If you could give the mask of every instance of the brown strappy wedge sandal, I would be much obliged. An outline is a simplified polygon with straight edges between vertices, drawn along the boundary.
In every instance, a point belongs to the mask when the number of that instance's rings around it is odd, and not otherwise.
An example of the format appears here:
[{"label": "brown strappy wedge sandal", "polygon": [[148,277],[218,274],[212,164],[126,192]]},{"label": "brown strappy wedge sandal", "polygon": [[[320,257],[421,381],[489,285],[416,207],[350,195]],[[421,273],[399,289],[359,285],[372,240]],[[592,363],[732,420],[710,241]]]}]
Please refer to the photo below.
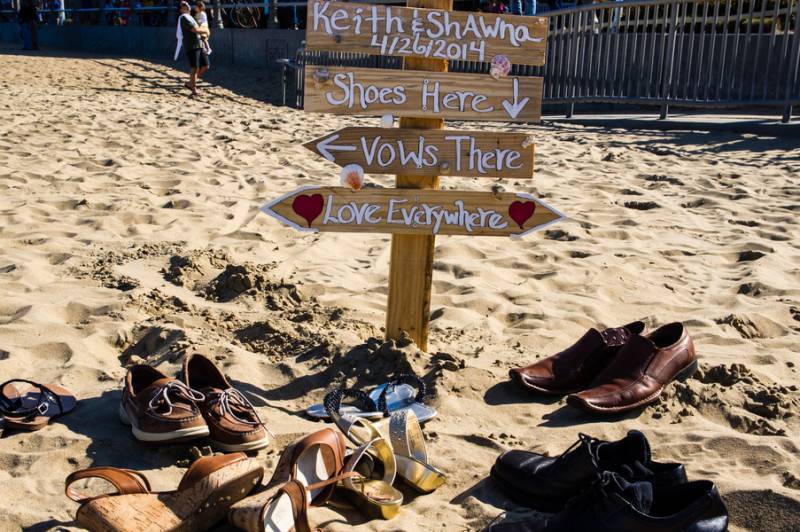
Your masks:
[{"label": "brown strappy wedge sandal", "polygon": [[[0,385],[0,414],[4,417],[5,428],[32,431],[43,429],[54,418],[65,414],[74,409],[77,404],[77,399],[66,389],[55,384],[41,384],[23,379],[12,379]],[[30,386],[21,390],[13,383],[24,383]]]},{"label": "brown strappy wedge sandal", "polygon": [[[242,453],[204,457],[195,461],[186,473],[175,491],[152,493],[149,482],[140,472],[109,467],[98,467],[77,471],[69,475],[64,483],[67,497],[81,504],[76,516],[77,523],[93,532],[146,532],[201,531],[209,529],[223,519],[231,505],[246,497],[260,482],[264,474],[263,467]],[[78,480],[99,477],[116,487],[117,493],[88,497],[71,487]]]},{"label": "brown strappy wedge sandal", "polygon": [[[249,532],[287,532],[294,530],[301,532],[310,529],[303,505],[319,506],[325,504],[333,493],[336,483],[346,478],[359,475],[355,473],[343,474],[345,450],[345,440],[339,432],[331,428],[327,428],[298,439],[288,446],[282,453],[274,474],[264,491],[235,504],[230,510],[229,521],[232,525]],[[303,488],[303,504],[298,501],[297,488],[293,483]]]}]

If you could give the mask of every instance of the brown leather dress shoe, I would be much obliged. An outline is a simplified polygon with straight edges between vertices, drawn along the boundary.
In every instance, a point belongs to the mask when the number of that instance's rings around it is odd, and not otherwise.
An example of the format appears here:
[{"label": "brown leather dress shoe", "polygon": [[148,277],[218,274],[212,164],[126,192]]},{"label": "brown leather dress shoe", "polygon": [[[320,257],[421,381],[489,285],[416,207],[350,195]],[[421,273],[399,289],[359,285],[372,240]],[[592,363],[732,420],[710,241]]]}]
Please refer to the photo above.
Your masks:
[{"label": "brown leather dress shoe", "polygon": [[135,365],[130,368],[126,376],[122,394],[122,400],[119,410],[120,419],[126,424],[131,425],[132,433],[138,441],[168,443],[203,438],[209,435],[209,429],[195,403],[203,400],[203,396],[176,379],[168,377],[151,366],[143,365]]},{"label": "brown leather dress shoe", "polygon": [[232,387],[226,378],[211,360],[199,354],[191,354],[184,359],[182,379],[188,387],[200,391],[204,396],[204,400],[198,403],[199,408],[208,425],[210,432],[209,437],[213,446],[225,452],[249,451],[263,448],[270,444],[266,429],[252,404],[242,393]]},{"label": "brown leather dress shoe", "polygon": [[628,411],[655,401],[670,381],[688,379],[697,369],[697,362],[693,343],[685,327],[677,322],[660,327],[648,336],[633,335],[603,372],[592,383],[591,388],[576,394],[570,395],[567,399],[568,404],[592,413],[615,413]]},{"label": "brown leather dress shoe", "polygon": [[581,339],[565,350],[526,367],[510,369],[509,375],[512,379],[527,390],[549,395],[565,395],[585,389],[632,335],[642,334],[646,326],[641,320],[616,328],[610,328],[600,331],[593,328],[586,332]]}]

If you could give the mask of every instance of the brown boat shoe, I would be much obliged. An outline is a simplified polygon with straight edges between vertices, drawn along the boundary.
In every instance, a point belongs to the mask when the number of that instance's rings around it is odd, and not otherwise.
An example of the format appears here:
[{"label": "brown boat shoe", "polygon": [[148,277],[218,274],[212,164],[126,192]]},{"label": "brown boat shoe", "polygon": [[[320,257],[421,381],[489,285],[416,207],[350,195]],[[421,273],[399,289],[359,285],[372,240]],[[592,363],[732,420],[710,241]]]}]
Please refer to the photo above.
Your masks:
[{"label": "brown boat shoe", "polygon": [[590,389],[568,396],[566,403],[591,413],[616,413],[628,411],[655,402],[668,383],[674,380],[684,380],[692,375],[697,369],[697,362],[693,342],[686,329],[681,323],[676,322],[662,326],[647,336],[633,335],[607,367],[597,377],[592,383]]},{"label": "brown boat shoe", "polygon": [[153,367],[145,365],[136,365],[130,368],[125,378],[119,415],[123,423],[130,425],[135,438],[140,441],[166,443],[202,438],[209,436],[209,428],[195,403],[204,399],[203,395],[189,388],[183,383],[176,379],[168,377]]},{"label": "brown boat shoe", "polygon": [[234,388],[223,374],[211,360],[201,354],[190,354],[184,359],[182,377],[184,383],[190,388],[198,390],[204,395],[205,399],[197,404],[209,427],[211,444],[215,447],[225,452],[249,451],[264,448],[270,443],[267,430],[250,401],[240,392]]},{"label": "brown boat shoe", "polygon": [[613,358],[632,335],[641,334],[645,331],[645,324],[639,320],[617,328],[609,328],[602,331],[593,328],[588,331],[575,344],[556,354],[525,367],[511,369],[509,374],[512,379],[527,390],[543,394],[562,396],[585,389],[599,373]]}]

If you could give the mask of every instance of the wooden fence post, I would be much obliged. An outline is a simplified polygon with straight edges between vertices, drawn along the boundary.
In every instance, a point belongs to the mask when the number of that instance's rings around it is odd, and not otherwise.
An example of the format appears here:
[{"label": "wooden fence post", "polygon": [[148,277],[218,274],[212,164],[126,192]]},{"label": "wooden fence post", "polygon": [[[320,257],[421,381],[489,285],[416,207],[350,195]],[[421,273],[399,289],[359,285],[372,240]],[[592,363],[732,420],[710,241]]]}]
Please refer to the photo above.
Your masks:
[{"label": "wooden fence post", "polygon": [[[421,350],[427,350],[428,332],[430,309],[433,258],[435,243],[435,235],[409,235],[397,234],[392,236],[386,328],[386,338],[397,339],[405,330]],[[417,70],[439,72],[446,72],[448,64],[446,60],[409,57],[403,59],[403,68],[407,70]],[[396,188],[413,189],[439,189],[439,176],[420,177],[396,175]],[[400,118],[400,128],[443,129],[444,120],[437,118]],[[452,10],[452,0],[408,0],[407,7],[414,7]]]}]

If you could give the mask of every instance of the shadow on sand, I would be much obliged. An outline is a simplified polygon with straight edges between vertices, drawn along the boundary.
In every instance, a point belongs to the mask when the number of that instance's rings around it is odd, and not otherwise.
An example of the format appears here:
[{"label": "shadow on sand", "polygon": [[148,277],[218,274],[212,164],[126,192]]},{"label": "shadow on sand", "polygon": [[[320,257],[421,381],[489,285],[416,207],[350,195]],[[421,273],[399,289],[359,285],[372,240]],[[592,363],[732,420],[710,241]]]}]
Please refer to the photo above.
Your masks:
[{"label": "shadow on sand", "polygon": [[[98,54],[53,50],[24,51],[0,45],[0,55],[27,55],[41,57],[56,57],[85,59],[121,72],[131,86],[125,88],[105,87],[99,84],[79,88],[107,92],[122,93],[161,94],[170,93],[176,96],[191,98],[189,91],[183,85],[188,81],[189,71],[185,61],[172,61],[166,58],[136,58],[107,54]],[[239,96],[280,106],[282,97],[282,84],[279,64],[273,69],[237,66],[215,66],[212,62],[212,67],[203,78],[203,83],[198,86],[202,92],[198,97],[210,103],[219,99],[233,101],[242,105],[253,105],[253,102],[234,97]],[[219,90],[220,88],[229,91],[232,95]],[[59,88],[72,88],[67,85]]]}]

